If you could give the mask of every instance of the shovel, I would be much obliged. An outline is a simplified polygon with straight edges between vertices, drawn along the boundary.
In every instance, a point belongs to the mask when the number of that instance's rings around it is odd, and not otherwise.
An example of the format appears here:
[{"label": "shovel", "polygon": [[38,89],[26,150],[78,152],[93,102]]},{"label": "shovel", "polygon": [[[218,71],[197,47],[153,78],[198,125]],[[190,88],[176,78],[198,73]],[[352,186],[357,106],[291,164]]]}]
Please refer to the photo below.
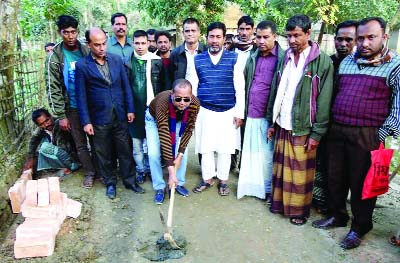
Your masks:
[{"label": "shovel", "polygon": [[173,238],[172,233],[172,226],[173,210],[175,195],[175,184],[173,184],[171,189],[169,206],[168,210],[168,214],[167,223],[165,223],[165,221],[163,213],[161,209],[161,206],[157,206],[159,207],[159,212],[161,221],[163,225],[165,233],[164,232],[163,238],[169,242],[170,246],[174,249],[180,249],[182,248],[178,246]]}]

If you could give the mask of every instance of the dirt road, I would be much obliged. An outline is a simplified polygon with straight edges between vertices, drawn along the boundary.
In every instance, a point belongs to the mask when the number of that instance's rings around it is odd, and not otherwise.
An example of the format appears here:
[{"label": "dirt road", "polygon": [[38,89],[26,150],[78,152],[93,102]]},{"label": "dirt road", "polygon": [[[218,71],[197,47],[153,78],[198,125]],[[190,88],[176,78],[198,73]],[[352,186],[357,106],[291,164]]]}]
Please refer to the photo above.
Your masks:
[{"label": "dirt road", "polygon": [[[254,262],[400,262],[400,248],[390,246],[385,239],[400,227],[400,190],[390,189],[388,194],[378,200],[379,207],[374,211],[374,229],[367,235],[359,248],[349,251],[342,250],[337,244],[349,229],[343,228],[327,231],[312,228],[311,221],[321,217],[313,212],[307,224],[299,227],[291,225],[286,218],[270,213],[263,201],[249,197],[237,200],[235,196],[238,176],[231,175],[230,185],[232,193],[227,197],[219,197],[216,186],[201,194],[191,194],[187,199],[177,195],[175,203],[174,232],[183,236],[188,240],[187,253],[183,258],[167,262],[188,262],[210,263],[229,262],[233,263]],[[105,195],[105,188],[97,183],[93,189],[89,190],[80,187],[82,174],[78,172],[62,182],[61,189],[70,197],[83,203],[83,211],[78,219],[67,219],[57,237],[55,253],[50,257],[37,259],[23,260],[19,262],[96,262],[101,263],[150,262],[142,256],[140,250],[153,243],[163,234],[157,207],[153,202],[153,193],[149,180],[143,185],[147,192],[143,195],[138,195],[118,185],[117,199],[111,201]],[[11,227],[9,235],[0,247],[0,262],[16,262],[13,258],[13,242],[16,226],[24,220],[20,216]],[[191,150],[186,185],[191,189],[199,182],[200,170],[194,154]],[[168,206],[168,200],[161,207],[166,213]],[[397,186],[400,180],[396,178]]]}]

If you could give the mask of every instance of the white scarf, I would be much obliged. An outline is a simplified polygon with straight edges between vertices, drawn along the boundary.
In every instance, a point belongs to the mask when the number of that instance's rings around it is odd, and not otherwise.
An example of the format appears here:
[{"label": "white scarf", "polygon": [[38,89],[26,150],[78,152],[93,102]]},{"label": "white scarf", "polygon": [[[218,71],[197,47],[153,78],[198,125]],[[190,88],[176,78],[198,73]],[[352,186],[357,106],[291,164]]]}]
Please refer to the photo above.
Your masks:
[{"label": "white scarf", "polygon": [[153,53],[149,52],[148,52],[143,55],[138,55],[135,50],[134,53],[134,55],[136,59],[147,61],[146,64],[146,86],[147,98],[146,105],[149,105],[152,100],[154,99],[155,95],[153,91],[153,89],[151,79],[151,60],[154,59],[161,59],[161,58]]}]

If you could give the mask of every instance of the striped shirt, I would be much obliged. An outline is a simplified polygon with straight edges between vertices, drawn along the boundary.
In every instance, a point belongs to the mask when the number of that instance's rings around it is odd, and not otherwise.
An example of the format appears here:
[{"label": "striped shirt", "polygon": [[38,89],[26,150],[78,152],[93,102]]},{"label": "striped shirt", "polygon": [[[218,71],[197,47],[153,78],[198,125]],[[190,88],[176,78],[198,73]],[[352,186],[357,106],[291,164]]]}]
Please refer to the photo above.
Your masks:
[{"label": "striped shirt", "polygon": [[[161,149],[162,159],[166,162],[167,166],[174,166],[173,162],[175,159],[172,153],[172,146],[170,134],[169,123],[169,98],[172,92],[168,90],[169,91],[164,91],[158,94],[149,105],[149,111],[155,120],[157,124],[160,141]],[[200,107],[200,103],[198,99],[193,95],[191,102],[189,106],[189,115],[186,128],[180,140],[178,152],[183,154],[192,135],[195,125],[196,120]]]}]

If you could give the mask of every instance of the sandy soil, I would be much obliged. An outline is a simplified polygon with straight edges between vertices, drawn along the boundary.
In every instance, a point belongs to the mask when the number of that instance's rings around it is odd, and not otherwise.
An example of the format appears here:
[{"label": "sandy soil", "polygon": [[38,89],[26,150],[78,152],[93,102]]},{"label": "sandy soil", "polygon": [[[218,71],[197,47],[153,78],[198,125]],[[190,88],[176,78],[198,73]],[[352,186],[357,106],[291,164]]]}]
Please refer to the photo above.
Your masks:
[{"label": "sandy soil", "polygon": [[[232,193],[227,197],[219,197],[216,186],[201,194],[191,194],[187,199],[177,195],[175,202],[174,227],[175,233],[184,236],[188,242],[187,253],[183,258],[167,262],[199,262],[203,263],[226,262],[238,263],[247,262],[400,262],[400,248],[394,247],[388,244],[387,237],[400,229],[400,180],[396,177],[394,188],[378,200],[379,207],[374,212],[374,229],[367,235],[359,248],[349,251],[342,250],[338,244],[349,228],[339,228],[327,231],[313,228],[310,223],[321,216],[313,212],[307,224],[299,227],[289,224],[288,219],[270,213],[263,201],[248,197],[237,200],[235,196],[238,176],[231,175],[230,185]],[[150,262],[140,254],[140,250],[155,242],[163,233],[157,206],[153,202],[153,192],[149,180],[143,186],[147,192],[142,196],[125,189],[119,183],[117,198],[111,201],[106,197],[104,187],[98,183],[90,190],[81,188],[82,173],[78,172],[62,182],[61,188],[69,197],[84,203],[82,213],[78,219],[66,219],[57,238],[55,252],[51,257],[25,260],[19,262],[105,262],[109,263],[138,262]],[[15,237],[15,228],[24,220],[20,215],[10,228],[10,232],[0,247],[0,262],[13,262],[13,241]],[[200,179],[200,168],[191,148],[186,187],[192,189]],[[161,207],[167,214],[168,200]]]}]

